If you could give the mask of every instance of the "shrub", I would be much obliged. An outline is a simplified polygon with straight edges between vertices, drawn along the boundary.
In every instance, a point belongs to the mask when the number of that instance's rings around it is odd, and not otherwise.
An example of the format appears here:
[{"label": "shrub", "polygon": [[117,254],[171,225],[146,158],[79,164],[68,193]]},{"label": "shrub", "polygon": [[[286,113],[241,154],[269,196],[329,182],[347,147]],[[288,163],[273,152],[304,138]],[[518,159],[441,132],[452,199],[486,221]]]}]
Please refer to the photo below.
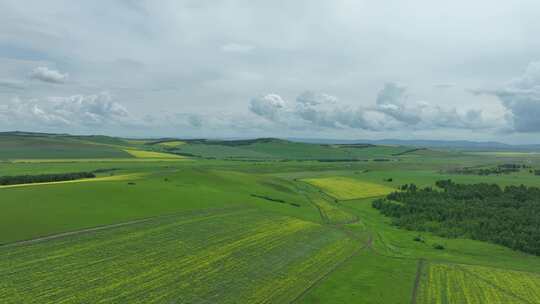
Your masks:
[{"label": "shrub", "polygon": [[421,242],[423,243],[426,241],[421,237],[423,236],[415,236],[413,240],[417,242]]},{"label": "shrub", "polygon": [[444,250],[445,248],[443,245],[436,243],[434,245],[433,243],[433,248],[439,250]]}]

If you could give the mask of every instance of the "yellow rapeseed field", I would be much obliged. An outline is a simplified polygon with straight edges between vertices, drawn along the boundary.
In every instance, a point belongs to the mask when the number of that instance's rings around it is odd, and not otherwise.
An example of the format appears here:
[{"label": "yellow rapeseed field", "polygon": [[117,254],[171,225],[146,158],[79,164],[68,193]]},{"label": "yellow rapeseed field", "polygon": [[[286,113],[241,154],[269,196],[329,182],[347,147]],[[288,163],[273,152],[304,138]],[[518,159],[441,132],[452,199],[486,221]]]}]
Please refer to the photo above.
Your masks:
[{"label": "yellow rapeseed field", "polygon": [[169,158],[176,159],[183,158],[182,156],[173,154],[158,152],[153,151],[137,150],[131,149],[127,149],[123,151],[125,151],[133,156],[137,158],[158,158],[162,159],[165,158]]},{"label": "yellow rapeseed field", "polygon": [[162,142],[158,144],[161,146],[167,147],[171,148],[174,148],[182,145],[186,143],[182,141],[170,141],[168,142]]},{"label": "yellow rapeseed field", "polygon": [[394,189],[386,186],[368,182],[360,181],[355,179],[336,176],[334,177],[328,177],[303,179],[303,181],[307,182],[321,189],[326,193],[331,196],[341,200],[364,198],[379,196],[387,194],[395,190]]}]

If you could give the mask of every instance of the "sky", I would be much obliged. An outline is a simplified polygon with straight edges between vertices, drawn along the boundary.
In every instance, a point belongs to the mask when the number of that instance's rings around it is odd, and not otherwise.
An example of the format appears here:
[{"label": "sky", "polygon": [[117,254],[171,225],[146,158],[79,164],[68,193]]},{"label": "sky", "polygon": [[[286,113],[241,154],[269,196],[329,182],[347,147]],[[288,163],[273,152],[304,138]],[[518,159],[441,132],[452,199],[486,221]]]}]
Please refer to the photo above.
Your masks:
[{"label": "sky", "polygon": [[349,139],[380,139],[385,138],[496,141],[511,143],[540,143],[540,1],[459,0],[451,1],[398,0],[364,1],[360,0],[280,1],[161,0],[29,1],[0,0],[0,131],[16,130],[84,134],[101,134],[132,137],[229,138],[274,137]]}]

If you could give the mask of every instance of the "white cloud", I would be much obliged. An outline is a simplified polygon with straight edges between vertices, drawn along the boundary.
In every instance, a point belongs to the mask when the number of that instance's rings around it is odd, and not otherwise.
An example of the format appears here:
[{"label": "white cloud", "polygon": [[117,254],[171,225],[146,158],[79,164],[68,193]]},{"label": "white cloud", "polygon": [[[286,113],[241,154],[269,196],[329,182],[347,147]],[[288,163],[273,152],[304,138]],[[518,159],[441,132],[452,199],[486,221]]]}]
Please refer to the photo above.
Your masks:
[{"label": "white cloud", "polygon": [[108,93],[101,93],[92,95],[75,95],[67,97],[50,97],[43,100],[35,99],[24,100],[17,97],[0,109],[0,113],[5,119],[2,124],[13,127],[21,128],[35,126],[51,126],[55,127],[70,126],[107,126],[119,124],[129,123],[129,114],[125,107],[118,103],[113,101],[111,97]]},{"label": "white cloud", "polygon": [[34,69],[30,74],[30,78],[50,83],[56,83],[58,84],[63,83],[67,80],[68,76],[67,72],[63,74],[57,70],[53,70],[43,66]]}]

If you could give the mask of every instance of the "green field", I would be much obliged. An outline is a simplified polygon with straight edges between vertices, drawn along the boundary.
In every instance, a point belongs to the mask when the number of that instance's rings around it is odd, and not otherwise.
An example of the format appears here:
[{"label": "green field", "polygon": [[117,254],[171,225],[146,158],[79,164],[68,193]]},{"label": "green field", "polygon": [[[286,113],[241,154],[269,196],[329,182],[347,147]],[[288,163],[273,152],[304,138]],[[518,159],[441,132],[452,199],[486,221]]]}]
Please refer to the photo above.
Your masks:
[{"label": "green field", "polygon": [[[529,171],[540,168],[540,158],[529,154],[478,154],[387,146],[318,145],[267,139],[248,141],[138,140],[93,136],[3,134],[0,138],[0,147],[16,147],[0,151],[0,175],[5,176],[97,171],[95,178],[47,183],[0,186],[0,303],[384,303],[540,303],[540,258],[495,244],[463,238],[444,238],[427,232],[401,229],[371,206],[372,201],[412,182],[420,187],[434,186],[437,180],[450,179],[460,183],[495,183],[501,186],[516,185],[540,186],[540,178]],[[472,166],[493,167],[503,163],[526,164],[527,168],[514,173],[496,175],[452,174],[448,169]],[[434,244],[442,244],[445,249],[435,249]]]},{"label": "green field", "polygon": [[0,249],[0,274],[3,278],[0,283],[0,297],[3,303],[68,303],[103,302],[126,303],[140,302],[149,303],[169,303],[173,301],[192,303],[205,299],[228,303],[244,302],[249,303],[265,302],[286,303],[294,299],[315,281],[327,273],[337,264],[352,254],[355,248],[344,233],[310,222],[288,217],[273,215],[250,209],[232,210],[222,210],[216,211],[203,211],[191,214],[164,217],[126,226],[64,238],[39,242],[25,246],[15,246]]},{"label": "green field", "polygon": [[373,158],[391,158],[411,149],[408,147],[395,146],[335,145],[325,145],[301,143],[275,139],[260,139],[249,141],[241,141],[232,144],[225,141],[187,141],[183,144],[177,145],[175,151],[205,158],[232,159],[251,159],[255,160],[266,159],[293,159],[306,160],[310,159],[325,160],[365,160]]},{"label": "green field", "polygon": [[129,153],[106,145],[83,141],[72,138],[67,139],[54,136],[13,136],[0,134],[0,160],[19,159],[52,159],[75,158],[128,158],[132,156]]},{"label": "green field", "polygon": [[540,302],[540,276],[539,274],[471,265],[449,264],[429,264],[424,271],[420,282],[417,303],[463,303],[467,304],[486,303],[536,303]]}]

